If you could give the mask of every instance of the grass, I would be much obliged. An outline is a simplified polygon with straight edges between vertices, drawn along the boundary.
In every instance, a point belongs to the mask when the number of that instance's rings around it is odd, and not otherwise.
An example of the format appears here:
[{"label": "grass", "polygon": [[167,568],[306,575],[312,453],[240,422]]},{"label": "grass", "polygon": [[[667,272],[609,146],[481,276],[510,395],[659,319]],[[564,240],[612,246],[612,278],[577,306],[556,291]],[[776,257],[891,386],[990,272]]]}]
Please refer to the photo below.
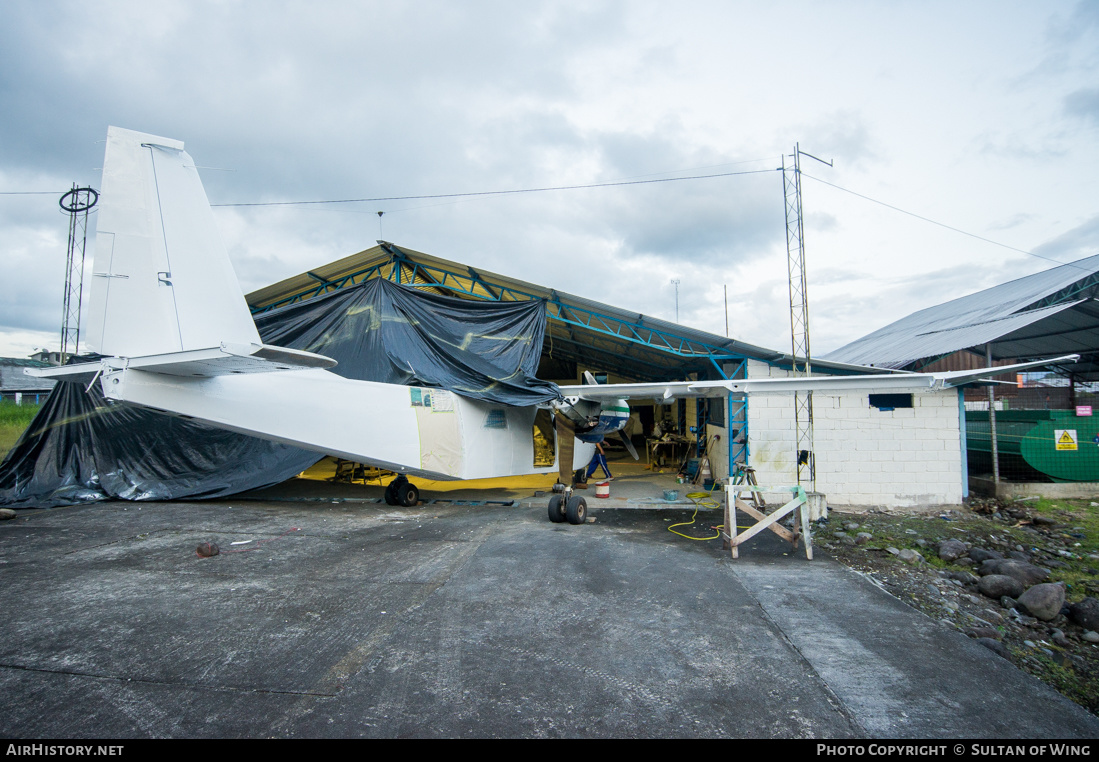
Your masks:
[{"label": "grass", "polygon": [[6,456],[38,412],[41,405],[26,404],[17,405],[12,401],[0,400],[0,458]]},{"label": "grass", "polygon": [[[954,567],[938,558],[936,544],[945,539],[960,538],[972,541],[980,539],[979,545],[1006,553],[1020,545],[1027,553],[1038,547],[1056,554],[1057,561],[1064,565],[1052,569],[1049,581],[1063,581],[1067,584],[1066,598],[1071,603],[1089,595],[1099,598],[1099,560],[1087,556],[1099,553],[1099,506],[1092,505],[1099,499],[1042,499],[1016,504],[1039,516],[1045,516],[1056,521],[1057,525],[1041,532],[1023,521],[1002,522],[976,516],[947,521],[934,517],[915,516],[861,517],[862,528],[875,535],[867,547],[883,550],[890,546],[900,549],[908,548],[920,552],[929,566],[940,570]],[[917,539],[924,539],[926,546],[917,545]],[[1043,560],[1035,559],[1035,565],[1043,566]],[[916,534],[906,534],[905,529],[915,530]]]}]

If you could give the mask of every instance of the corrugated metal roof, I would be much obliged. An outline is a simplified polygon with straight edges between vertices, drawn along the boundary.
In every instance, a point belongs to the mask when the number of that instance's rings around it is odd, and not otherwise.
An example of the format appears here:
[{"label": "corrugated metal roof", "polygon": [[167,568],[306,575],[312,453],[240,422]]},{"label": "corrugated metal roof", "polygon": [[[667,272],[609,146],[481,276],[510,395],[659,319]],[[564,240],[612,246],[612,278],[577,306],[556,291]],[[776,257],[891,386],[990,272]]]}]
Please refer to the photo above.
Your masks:
[{"label": "corrugated metal roof", "polygon": [[1099,270],[1099,254],[1013,281],[916,312],[824,356],[826,360],[900,369],[917,362],[972,348],[982,348],[987,343],[994,343],[994,359],[1009,357],[1021,359],[1073,352],[1095,352],[1099,347],[1099,317],[1087,296],[1095,289]]},{"label": "corrugated metal roof", "polygon": [[55,383],[53,380],[29,376],[24,373],[24,368],[31,367],[50,367],[49,364],[29,359],[15,358],[0,358],[0,392],[6,393],[19,392],[46,392],[51,391]]},{"label": "corrugated metal roof", "polygon": [[[245,298],[254,311],[296,302],[360,283],[370,277],[394,277],[393,263],[400,260],[400,282],[459,297],[508,300],[545,299],[550,317],[546,332],[546,345],[553,355],[588,362],[599,358],[591,356],[593,351],[605,357],[616,356],[620,372],[630,378],[660,380],[679,374],[685,363],[695,362],[701,371],[710,369],[709,357],[727,355],[752,358],[778,366],[789,366],[790,355],[690,328],[553,289],[396,246],[382,241],[379,245],[252,292]],[[836,373],[869,373],[871,369],[823,361],[814,363],[814,370]]]}]

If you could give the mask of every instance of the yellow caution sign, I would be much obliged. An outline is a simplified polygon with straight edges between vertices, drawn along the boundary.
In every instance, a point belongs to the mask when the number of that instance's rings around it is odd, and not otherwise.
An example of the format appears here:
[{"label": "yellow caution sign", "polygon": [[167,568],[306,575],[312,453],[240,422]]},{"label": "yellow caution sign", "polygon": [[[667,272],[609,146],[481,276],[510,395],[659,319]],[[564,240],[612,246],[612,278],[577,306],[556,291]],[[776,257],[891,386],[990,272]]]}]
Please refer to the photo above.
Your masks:
[{"label": "yellow caution sign", "polygon": [[1076,451],[1078,448],[1077,431],[1070,429],[1061,430],[1056,428],[1054,431],[1055,435],[1056,451]]}]

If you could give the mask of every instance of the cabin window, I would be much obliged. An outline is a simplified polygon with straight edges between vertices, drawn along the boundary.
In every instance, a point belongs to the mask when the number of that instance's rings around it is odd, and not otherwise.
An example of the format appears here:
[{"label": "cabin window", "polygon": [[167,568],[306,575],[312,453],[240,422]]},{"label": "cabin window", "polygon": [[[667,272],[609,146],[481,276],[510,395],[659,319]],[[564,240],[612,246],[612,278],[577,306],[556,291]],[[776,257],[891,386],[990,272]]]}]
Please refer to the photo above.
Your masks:
[{"label": "cabin window", "polygon": [[493,429],[508,429],[505,410],[501,409],[491,409],[487,415],[484,424],[484,428]]}]

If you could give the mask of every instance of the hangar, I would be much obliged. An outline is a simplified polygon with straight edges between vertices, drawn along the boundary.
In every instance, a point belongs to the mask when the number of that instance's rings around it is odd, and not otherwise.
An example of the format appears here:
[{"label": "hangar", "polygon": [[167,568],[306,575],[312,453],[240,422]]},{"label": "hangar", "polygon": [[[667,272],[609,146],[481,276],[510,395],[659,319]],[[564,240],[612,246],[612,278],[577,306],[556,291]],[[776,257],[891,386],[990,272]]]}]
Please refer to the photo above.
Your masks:
[{"label": "hangar", "polygon": [[[546,305],[547,321],[538,378],[564,383],[579,383],[585,369],[608,382],[631,382],[778,377],[790,375],[792,355],[700,331],[579,297],[544,285],[536,285],[380,240],[376,246],[249,293],[246,298],[254,316],[380,278],[431,292],[468,299],[504,301],[542,300]],[[815,486],[833,505],[905,507],[957,504],[965,494],[960,392],[954,389],[879,396],[871,391],[815,394]],[[751,405],[734,395],[722,400],[683,399],[667,404],[632,405],[646,437],[659,425],[699,454],[706,448],[717,480],[735,472],[737,462],[755,467],[760,484],[792,484],[798,481],[793,406],[789,395],[754,395]],[[814,361],[814,373],[845,375],[881,372],[871,368],[835,361]]]}]

